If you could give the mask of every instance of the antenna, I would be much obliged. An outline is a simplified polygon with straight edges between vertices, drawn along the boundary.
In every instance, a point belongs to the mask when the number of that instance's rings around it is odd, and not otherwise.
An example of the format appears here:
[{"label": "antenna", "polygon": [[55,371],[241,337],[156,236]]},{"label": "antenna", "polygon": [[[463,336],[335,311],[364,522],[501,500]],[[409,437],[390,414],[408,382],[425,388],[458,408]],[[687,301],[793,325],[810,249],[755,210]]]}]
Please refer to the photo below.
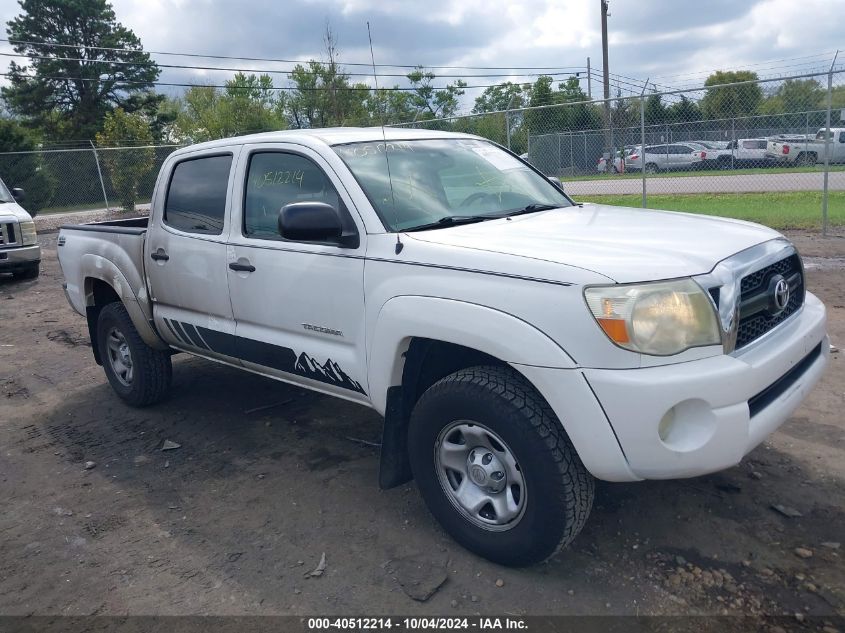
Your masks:
[{"label": "antenna", "polygon": [[[384,123],[385,119],[385,115],[384,110],[381,111],[381,127],[383,139],[386,164],[391,196],[391,201],[395,219],[396,219],[396,205],[389,160],[389,154]],[[373,74],[376,93],[377,98],[379,88],[371,34],[370,23],[366,21],[367,27],[369,44],[373,69]],[[404,246],[401,241],[399,231],[396,232],[397,241],[395,247],[395,253],[398,255],[402,251]]]}]

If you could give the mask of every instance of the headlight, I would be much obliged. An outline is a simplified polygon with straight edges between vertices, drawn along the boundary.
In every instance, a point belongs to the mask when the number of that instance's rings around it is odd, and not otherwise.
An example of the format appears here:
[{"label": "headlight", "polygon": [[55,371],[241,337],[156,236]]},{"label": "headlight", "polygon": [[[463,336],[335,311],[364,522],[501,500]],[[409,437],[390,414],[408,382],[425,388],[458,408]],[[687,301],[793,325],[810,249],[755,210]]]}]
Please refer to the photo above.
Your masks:
[{"label": "headlight", "polygon": [[19,226],[21,234],[21,241],[24,246],[34,245],[37,241],[35,223],[31,220],[24,220],[19,223]]},{"label": "headlight", "polygon": [[675,281],[587,288],[584,293],[587,304],[598,324],[609,338],[619,346],[632,351],[653,355],[672,355],[693,347],[722,344],[716,313],[709,297],[701,287],[691,279]]}]

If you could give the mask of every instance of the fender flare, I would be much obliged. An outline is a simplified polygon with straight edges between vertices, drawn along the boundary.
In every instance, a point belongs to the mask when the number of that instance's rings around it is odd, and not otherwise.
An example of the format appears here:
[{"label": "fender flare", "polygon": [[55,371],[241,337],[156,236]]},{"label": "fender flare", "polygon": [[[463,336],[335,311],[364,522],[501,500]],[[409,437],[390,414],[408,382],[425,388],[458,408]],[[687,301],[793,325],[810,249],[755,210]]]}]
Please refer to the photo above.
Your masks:
[{"label": "fender flare", "polygon": [[413,338],[426,338],[464,346],[490,355],[504,362],[523,365],[562,368],[576,368],[575,362],[557,343],[532,325],[512,315],[496,309],[463,301],[427,296],[405,295],[392,298],[383,304],[376,319],[368,354],[368,377],[373,407],[383,415],[387,408],[387,394],[390,387],[401,384],[404,365],[404,355]]},{"label": "fender flare", "polygon": [[[155,349],[166,350],[170,348],[159,336],[151,324],[151,316],[148,304],[144,304],[138,297],[134,289],[120,269],[111,261],[99,255],[85,254],[80,263],[80,269],[84,280],[85,308],[92,307],[94,303],[92,280],[98,280],[103,281],[113,289],[125,307],[136,329],[144,342]],[[142,281],[139,288],[146,297],[146,290]]]}]

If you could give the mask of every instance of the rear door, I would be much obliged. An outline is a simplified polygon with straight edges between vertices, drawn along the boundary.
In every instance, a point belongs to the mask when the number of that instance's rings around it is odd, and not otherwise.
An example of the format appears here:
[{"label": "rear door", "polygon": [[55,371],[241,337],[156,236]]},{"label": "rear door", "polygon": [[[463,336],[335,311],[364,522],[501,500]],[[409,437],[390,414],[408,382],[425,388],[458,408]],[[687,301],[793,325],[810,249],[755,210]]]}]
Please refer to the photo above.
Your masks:
[{"label": "rear door", "polygon": [[[230,243],[228,277],[237,335],[236,350],[244,366],[281,379],[349,399],[367,402],[363,274],[364,270],[365,234],[363,223],[339,177],[317,152],[300,145],[275,143],[245,147],[238,171]],[[339,210],[345,224],[344,234],[358,236],[357,245],[342,247],[335,244],[283,240],[278,229],[279,210],[285,205],[297,202],[324,202]]]},{"label": "rear door", "polygon": [[175,157],[172,168],[166,168],[167,179],[160,180],[153,202],[154,224],[148,232],[145,256],[155,323],[160,334],[174,347],[209,357],[235,362],[231,340],[235,327],[229,295],[226,254],[234,168],[239,148],[233,147]]}]

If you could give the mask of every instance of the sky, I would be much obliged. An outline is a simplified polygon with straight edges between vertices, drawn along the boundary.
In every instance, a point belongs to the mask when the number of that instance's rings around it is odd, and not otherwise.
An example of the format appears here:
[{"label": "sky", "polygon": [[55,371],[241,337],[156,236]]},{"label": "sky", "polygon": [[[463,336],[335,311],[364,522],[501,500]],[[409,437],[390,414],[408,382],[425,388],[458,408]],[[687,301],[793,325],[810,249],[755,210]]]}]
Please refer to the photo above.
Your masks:
[{"label": "sky", "polygon": [[[568,73],[583,70],[589,56],[594,70],[601,68],[600,0],[297,0],[251,0],[247,3],[204,0],[111,0],[119,21],[139,35],[146,50],[301,60],[324,57],[322,39],[327,19],[336,35],[341,62],[370,62],[366,22],[371,24],[375,61],[380,64],[472,66],[502,67],[498,70],[438,70],[439,74],[505,74],[501,77],[466,77],[470,85],[532,80],[541,70],[516,70],[525,67],[555,67],[546,72]],[[842,29],[845,0],[709,0],[694,2],[679,0],[611,0],[609,23],[610,72],[624,75],[615,80],[627,94],[649,77],[665,89],[702,84],[710,70],[746,68],[758,71],[761,76],[779,76],[827,68],[837,47],[845,49],[845,33]],[[160,81],[195,83],[221,83],[232,75],[228,72],[164,69]],[[288,68],[292,65],[154,56],[161,63],[272,69]],[[4,23],[21,10],[15,0],[0,0],[0,18]],[[380,85],[403,83],[401,78],[380,77]],[[599,78],[592,82],[594,96],[601,91]],[[347,67],[348,71],[370,73],[367,67]],[[465,106],[481,91],[468,91]],[[288,85],[283,75],[276,75],[276,85]],[[10,52],[8,43],[0,43],[0,52]],[[379,74],[406,70],[379,68]],[[372,77],[355,78],[372,84]],[[1,58],[0,66],[6,66],[9,58]],[[451,79],[436,80],[438,86]],[[581,86],[587,91],[586,77]]]}]

